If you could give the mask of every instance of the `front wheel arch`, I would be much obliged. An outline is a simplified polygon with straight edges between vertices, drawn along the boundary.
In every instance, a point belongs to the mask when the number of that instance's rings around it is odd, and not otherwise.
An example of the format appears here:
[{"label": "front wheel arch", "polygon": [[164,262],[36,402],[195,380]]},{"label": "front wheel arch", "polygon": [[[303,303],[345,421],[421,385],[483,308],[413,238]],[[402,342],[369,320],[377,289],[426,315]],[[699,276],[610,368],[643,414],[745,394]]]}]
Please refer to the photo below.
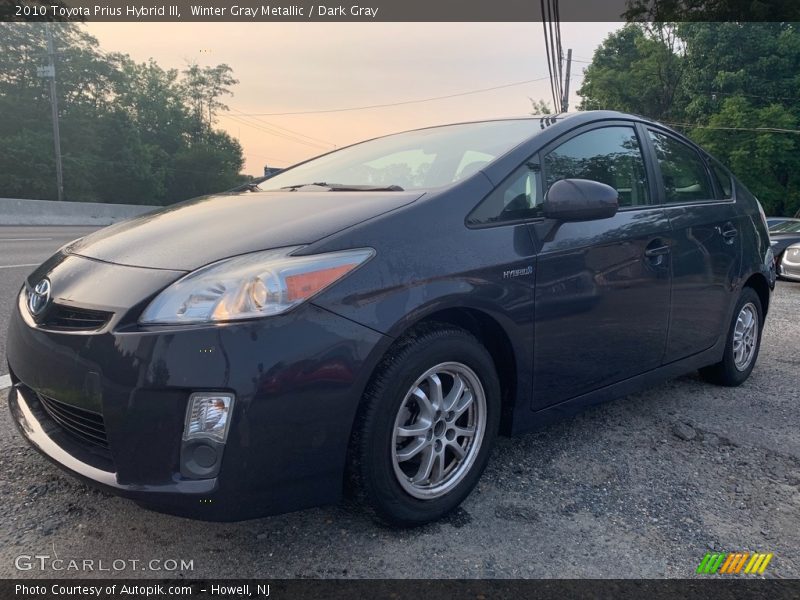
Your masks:
[{"label": "front wheel arch", "polygon": [[[457,507],[474,487],[484,468],[499,425],[500,408],[500,387],[492,358],[485,347],[466,330],[445,323],[427,322],[418,324],[393,344],[373,373],[357,412],[348,446],[345,485],[349,496],[382,522],[403,526],[415,526],[437,519]],[[428,369],[432,360],[437,364],[443,361],[466,365],[479,376],[486,402],[485,429],[482,446],[475,450],[478,454],[464,478],[445,495],[427,500],[415,499],[402,490],[395,471],[389,465],[393,456],[383,451],[391,441],[389,424],[397,421],[394,411],[403,409],[406,384],[419,376],[418,369]]]}]

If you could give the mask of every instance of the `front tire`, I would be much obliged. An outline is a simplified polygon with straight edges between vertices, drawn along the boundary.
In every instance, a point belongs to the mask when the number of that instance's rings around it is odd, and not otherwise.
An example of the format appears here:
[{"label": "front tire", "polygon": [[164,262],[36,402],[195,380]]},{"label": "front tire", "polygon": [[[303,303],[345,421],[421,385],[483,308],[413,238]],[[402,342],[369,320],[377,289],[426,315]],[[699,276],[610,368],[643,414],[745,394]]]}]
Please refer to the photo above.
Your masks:
[{"label": "front tire", "polygon": [[745,287],[735,307],[732,322],[729,328],[723,358],[719,363],[700,369],[700,374],[705,380],[718,385],[733,387],[741,385],[750,375],[757,360],[763,327],[763,310],[760,298],[756,292],[751,287]]},{"label": "front tire", "polygon": [[426,324],[413,330],[398,341],[375,371],[364,397],[356,422],[349,452],[349,471],[358,501],[383,522],[398,526],[416,526],[439,519],[457,507],[476,485],[486,465],[491,447],[497,435],[500,413],[500,385],[491,356],[475,337],[463,330],[446,324]]}]

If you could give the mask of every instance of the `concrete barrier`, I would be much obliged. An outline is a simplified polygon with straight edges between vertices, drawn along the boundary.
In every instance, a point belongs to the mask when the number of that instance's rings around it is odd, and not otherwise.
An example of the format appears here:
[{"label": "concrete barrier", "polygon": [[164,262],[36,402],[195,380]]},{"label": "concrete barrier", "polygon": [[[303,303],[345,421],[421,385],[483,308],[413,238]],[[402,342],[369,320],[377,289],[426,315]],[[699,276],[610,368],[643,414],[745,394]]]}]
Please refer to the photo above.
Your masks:
[{"label": "concrete barrier", "polygon": [[111,224],[121,220],[147,213],[161,207],[136,205],[72,202],[66,201],[61,202],[42,200],[0,198],[0,225],[93,225],[102,226]]}]

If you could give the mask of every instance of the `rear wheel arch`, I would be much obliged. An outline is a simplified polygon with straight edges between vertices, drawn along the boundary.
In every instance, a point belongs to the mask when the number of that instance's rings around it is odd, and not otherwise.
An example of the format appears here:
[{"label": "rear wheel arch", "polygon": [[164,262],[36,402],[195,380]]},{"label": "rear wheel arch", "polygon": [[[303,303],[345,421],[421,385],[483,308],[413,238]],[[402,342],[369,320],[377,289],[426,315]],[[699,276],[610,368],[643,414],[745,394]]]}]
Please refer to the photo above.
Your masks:
[{"label": "rear wheel arch", "polygon": [[[758,295],[761,302],[761,307],[763,316],[766,317],[769,308],[770,296],[770,288],[766,277],[760,273],[754,273],[744,283],[743,288],[752,288]],[[761,325],[763,326],[763,321]]]}]

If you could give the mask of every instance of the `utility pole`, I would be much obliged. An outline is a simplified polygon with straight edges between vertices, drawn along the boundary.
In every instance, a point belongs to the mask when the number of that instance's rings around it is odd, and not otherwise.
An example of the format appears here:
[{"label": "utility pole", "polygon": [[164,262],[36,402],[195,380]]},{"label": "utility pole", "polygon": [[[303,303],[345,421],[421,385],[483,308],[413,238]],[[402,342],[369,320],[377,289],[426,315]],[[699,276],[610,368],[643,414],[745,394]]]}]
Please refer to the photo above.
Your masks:
[{"label": "utility pole", "polygon": [[571,48],[567,50],[567,59],[565,75],[566,75],[564,83],[564,93],[562,101],[562,112],[568,112],[569,104],[569,89],[571,68],[572,54],[572,50]]},{"label": "utility pole", "polygon": [[49,81],[50,96],[51,102],[54,146],[56,163],[57,193],[58,202],[64,200],[63,179],[62,158],[61,154],[59,125],[58,102],[56,91],[55,54],[51,25],[48,21],[45,25],[47,39],[48,61],[48,66],[44,72]]}]

